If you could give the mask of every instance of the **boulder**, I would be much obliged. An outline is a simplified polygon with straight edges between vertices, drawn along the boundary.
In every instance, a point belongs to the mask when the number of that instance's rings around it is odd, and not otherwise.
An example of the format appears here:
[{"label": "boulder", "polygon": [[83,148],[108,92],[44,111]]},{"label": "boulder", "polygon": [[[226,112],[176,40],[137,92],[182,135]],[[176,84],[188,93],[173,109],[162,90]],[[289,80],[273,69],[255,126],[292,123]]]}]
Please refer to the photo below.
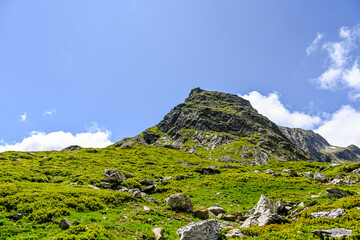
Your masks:
[{"label": "boulder", "polygon": [[235,228],[237,229],[233,229],[227,232],[225,236],[228,238],[236,238],[240,237],[242,238],[246,236],[240,231],[242,230]]},{"label": "boulder", "polygon": [[202,169],[198,169],[194,171],[197,172],[203,175],[214,175],[222,173],[219,171],[221,170],[210,168],[200,168]]},{"label": "boulder", "polygon": [[343,197],[352,195],[353,194],[348,191],[344,191],[336,188],[328,188],[326,189],[328,197],[333,198],[341,198]]},{"label": "boulder", "polygon": [[61,150],[62,151],[76,151],[81,149],[82,147],[78,145],[73,145],[69,146]]},{"label": "boulder", "polygon": [[353,230],[350,230],[342,228],[333,228],[335,229],[321,230],[316,230],[312,232],[315,235],[328,237],[333,238],[341,238],[349,236],[351,236]]},{"label": "boulder", "polygon": [[303,176],[305,178],[314,178],[314,172],[310,171],[308,172],[303,173],[302,177]]},{"label": "boulder", "polygon": [[6,218],[17,221],[18,220],[19,220],[25,215],[22,213],[16,213],[14,214],[13,214],[6,216]]},{"label": "boulder", "polygon": [[189,197],[185,194],[177,193],[178,194],[173,194],[169,197],[165,199],[165,201],[166,205],[170,206],[173,210],[189,212],[192,212],[193,210],[193,205]]},{"label": "boulder", "polygon": [[216,216],[222,213],[224,214],[226,213],[224,209],[222,207],[214,206],[213,207],[209,207],[208,210],[209,211],[215,215]]},{"label": "boulder", "polygon": [[337,167],[342,165],[338,163],[332,163],[332,164],[328,166],[331,168]]},{"label": "boulder", "polygon": [[204,220],[209,218],[209,210],[207,209],[203,209],[205,210],[197,210],[193,212],[193,216],[196,218],[202,219]]},{"label": "boulder", "polygon": [[154,180],[152,179],[145,179],[141,180],[140,184],[143,185],[150,186],[148,185],[153,185],[154,184]]},{"label": "boulder", "polygon": [[326,218],[340,218],[341,216],[346,214],[346,211],[344,209],[340,208],[336,209],[334,209],[330,211],[326,212],[315,212],[311,213],[311,215],[313,218],[317,218],[321,217]]},{"label": "boulder", "polygon": [[126,179],[126,178],[125,174],[121,173],[119,170],[115,169],[106,169],[104,170],[105,180],[106,182],[115,183],[121,183],[125,181]]},{"label": "boulder", "polygon": [[282,172],[285,174],[289,175],[291,177],[297,177],[298,175],[294,170],[290,169],[284,169]]},{"label": "boulder", "polygon": [[165,239],[164,238],[164,231],[163,227],[160,227],[152,229],[152,231],[154,234],[154,236],[155,240]]},{"label": "boulder", "polygon": [[100,188],[103,189],[111,189],[112,187],[111,183],[105,182],[101,182],[100,184]]},{"label": "boulder", "polygon": [[68,220],[65,218],[64,218],[60,221],[59,226],[62,230],[65,230],[71,227],[72,225],[72,223]]},{"label": "boulder", "polygon": [[317,172],[315,172],[314,177],[314,179],[319,181],[323,182],[327,179],[326,178],[325,174]]},{"label": "boulder", "polygon": [[220,233],[223,228],[230,225],[231,224],[229,224],[225,222],[221,222],[215,219],[210,219],[212,220],[206,220],[198,222],[192,222],[185,226],[177,230],[177,235],[179,235],[181,240],[219,240],[221,236]]},{"label": "boulder", "polygon": [[267,169],[265,173],[267,174],[271,174],[272,175],[276,173],[271,169]]},{"label": "boulder", "polygon": [[143,188],[141,188],[141,192],[148,193],[146,194],[151,194],[155,192],[155,190],[157,187],[157,185],[151,185]]}]

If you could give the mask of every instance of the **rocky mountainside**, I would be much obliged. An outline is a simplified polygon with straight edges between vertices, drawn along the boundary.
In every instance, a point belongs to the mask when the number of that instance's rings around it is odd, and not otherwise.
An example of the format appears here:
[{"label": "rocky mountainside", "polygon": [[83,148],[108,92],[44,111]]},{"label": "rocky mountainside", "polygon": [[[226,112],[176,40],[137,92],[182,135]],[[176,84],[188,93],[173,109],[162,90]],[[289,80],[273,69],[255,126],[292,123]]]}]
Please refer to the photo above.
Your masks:
[{"label": "rocky mountainside", "polygon": [[179,104],[168,113],[160,123],[153,127],[148,129],[139,135],[133,138],[127,138],[113,145],[116,147],[129,147],[134,144],[157,145],[161,145],[170,148],[182,149],[187,152],[197,154],[207,159],[215,159],[224,162],[239,162],[253,165],[266,164],[271,160],[284,161],[293,161],[303,159],[309,159],[306,153],[286,137],[276,124],[260,114],[251,106],[250,102],[236,95],[223,93],[212,91],[206,91],[199,88],[196,88],[191,91],[189,96],[184,103]]},{"label": "rocky mountainside", "polygon": [[347,147],[339,147],[330,145],[322,136],[310,130],[306,130],[298,128],[279,127],[279,128],[287,138],[301,148],[312,157],[319,161],[326,162],[342,162],[347,161],[356,162],[360,161],[360,148],[354,145],[351,145]]}]

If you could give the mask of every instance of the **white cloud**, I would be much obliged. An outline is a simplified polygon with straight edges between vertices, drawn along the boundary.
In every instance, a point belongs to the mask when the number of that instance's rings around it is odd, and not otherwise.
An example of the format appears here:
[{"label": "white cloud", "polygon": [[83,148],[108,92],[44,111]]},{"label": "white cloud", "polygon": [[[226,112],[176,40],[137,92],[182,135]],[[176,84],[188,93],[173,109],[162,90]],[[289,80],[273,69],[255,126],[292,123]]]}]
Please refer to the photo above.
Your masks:
[{"label": "white cloud", "polygon": [[321,118],[319,117],[296,111],[291,112],[280,102],[278,93],[272,93],[267,96],[265,96],[256,91],[253,91],[246,95],[240,96],[250,101],[252,105],[260,114],[264,115],[274,122],[279,125],[290,127],[295,127],[309,129],[313,128],[321,123]]},{"label": "white cloud", "polygon": [[[313,80],[320,88],[330,90],[342,89],[345,88],[350,90],[349,97],[353,100],[358,97],[353,97],[360,93],[360,71],[358,63],[360,56],[356,56],[354,52],[360,39],[360,24],[359,24],[351,28],[347,27],[341,27],[339,30],[339,37],[338,41],[330,42],[325,42],[322,47],[328,53],[326,70],[317,78]],[[316,48],[312,48],[310,52],[316,51]],[[314,41],[318,38],[316,37]]]},{"label": "white cloud", "polygon": [[27,113],[25,112],[24,114],[20,115],[20,119],[23,123],[24,122],[27,120]]},{"label": "white cloud", "polygon": [[79,133],[74,135],[71,133],[62,131],[47,133],[33,131],[29,137],[24,138],[21,142],[13,144],[5,144],[2,140],[0,147],[0,152],[9,151],[37,151],[60,150],[71,145],[79,145],[83,147],[91,147],[100,148],[105,147],[112,144],[110,140],[111,132],[109,131],[103,131],[89,132]]},{"label": "white cloud", "polygon": [[306,53],[308,57],[310,54],[318,49],[319,43],[324,36],[325,35],[321,33],[317,33],[315,38],[309,46],[309,47],[306,48]]},{"label": "white cloud", "polygon": [[355,110],[354,108],[348,105],[344,105],[339,110],[332,114],[331,118],[318,128],[313,131],[318,133],[328,140],[330,144],[341,146],[347,146],[353,144],[360,146],[360,124],[359,126],[360,118],[360,111]]},{"label": "white cloud", "polygon": [[45,116],[49,115],[53,115],[56,111],[56,109],[53,109],[46,111],[42,114]]}]

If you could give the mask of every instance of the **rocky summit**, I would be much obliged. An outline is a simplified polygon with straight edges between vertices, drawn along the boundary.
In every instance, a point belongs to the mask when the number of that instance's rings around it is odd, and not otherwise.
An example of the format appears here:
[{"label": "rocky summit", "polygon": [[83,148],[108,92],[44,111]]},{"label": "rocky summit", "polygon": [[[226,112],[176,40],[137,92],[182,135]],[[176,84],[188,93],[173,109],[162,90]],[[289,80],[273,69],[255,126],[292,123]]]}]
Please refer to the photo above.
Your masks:
[{"label": "rocky summit", "polygon": [[264,116],[260,114],[251,106],[250,102],[236,95],[212,91],[206,91],[199,88],[194,88],[184,102],[178,105],[174,108],[155,126],[146,130],[139,135],[133,138],[127,138],[115,144],[114,147],[128,147],[134,144],[140,144],[162,146],[177,149],[181,149],[186,152],[198,154],[207,159],[215,159],[225,162],[238,162],[255,165],[267,164],[270,160],[283,161],[293,161],[310,159],[308,155],[299,147],[287,138],[277,125]]}]

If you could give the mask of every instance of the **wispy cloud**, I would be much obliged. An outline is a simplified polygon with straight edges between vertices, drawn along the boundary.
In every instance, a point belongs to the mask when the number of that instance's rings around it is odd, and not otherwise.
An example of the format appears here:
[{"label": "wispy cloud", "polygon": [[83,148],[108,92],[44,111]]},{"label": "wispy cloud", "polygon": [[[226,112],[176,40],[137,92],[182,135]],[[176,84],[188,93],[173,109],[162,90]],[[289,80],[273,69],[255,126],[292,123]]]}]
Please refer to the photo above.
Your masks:
[{"label": "wispy cloud", "polygon": [[58,131],[56,132],[47,133],[35,131],[31,132],[29,136],[25,138],[20,142],[13,144],[7,144],[3,141],[0,141],[0,152],[9,151],[41,151],[56,150],[60,150],[70,145],[79,145],[83,147],[94,147],[99,148],[108,146],[112,144],[110,140],[111,135],[110,131],[104,130],[106,131],[87,132],[75,134],[75,135],[69,132]]},{"label": "wispy cloud", "polygon": [[306,52],[307,56],[308,56],[313,52],[317,50],[319,46],[319,44],[321,40],[324,36],[325,35],[321,33],[317,33],[315,38],[310,45],[306,48]]},{"label": "wispy cloud", "polygon": [[[353,100],[359,98],[360,90],[360,70],[358,62],[360,58],[354,52],[360,39],[360,24],[353,27],[341,27],[339,30],[339,37],[338,41],[326,42],[322,45],[322,49],[327,52],[327,61],[326,70],[318,77],[314,81],[319,88],[328,90],[347,89],[349,90],[349,97]],[[314,47],[310,52],[317,50]],[[314,41],[318,38],[317,36]]]},{"label": "wispy cloud", "polygon": [[27,119],[27,113],[25,112],[24,114],[20,115],[20,121],[25,122]]},{"label": "wispy cloud", "polygon": [[56,109],[50,109],[52,110],[45,111],[43,114],[43,116],[52,115],[55,113],[56,113]]}]

